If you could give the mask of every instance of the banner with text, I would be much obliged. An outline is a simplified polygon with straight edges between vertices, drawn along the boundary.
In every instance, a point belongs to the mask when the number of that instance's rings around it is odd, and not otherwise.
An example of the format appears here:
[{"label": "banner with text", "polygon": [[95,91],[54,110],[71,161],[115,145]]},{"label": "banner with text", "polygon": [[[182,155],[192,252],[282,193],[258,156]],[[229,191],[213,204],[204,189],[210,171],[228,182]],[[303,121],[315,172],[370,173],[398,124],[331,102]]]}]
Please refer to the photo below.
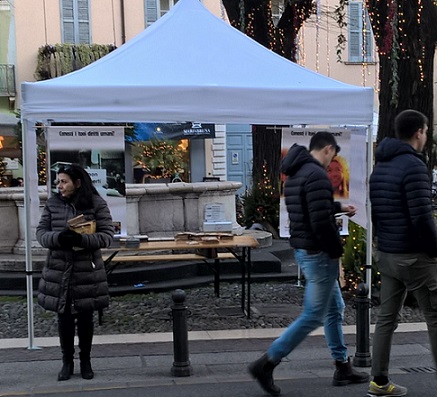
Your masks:
[{"label": "banner with text", "polygon": [[126,200],[125,177],[124,134],[124,127],[102,126],[55,126],[47,128],[47,137],[48,177],[48,185],[51,192],[56,192],[56,183],[57,173],[60,167],[73,163],[77,163],[87,171],[100,195],[106,200],[110,209],[117,235],[126,235]]},{"label": "banner with text", "polygon": [[[319,131],[327,131],[333,134],[338,144],[341,148],[340,152],[332,161],[327,170],[328,176],[331,181],[334,192],[334,200],[355,205],[357,208],[357,214],[351,219],[356,223],[363,227],[367,227],[366,215],[366,129],[360,127],[356,128],[282,128],[282,136],[281,155],[283,158],[294,143],[304,146],[308,149],[311,137]],[[285,174],[281,174],[280,220],[280,237],[289,237],[289,220],[282,188],[286,178]],[[341,235],[348,235],[348,222],[349,218],[346,216],[337,216],[337,222],[339,229]]]}]

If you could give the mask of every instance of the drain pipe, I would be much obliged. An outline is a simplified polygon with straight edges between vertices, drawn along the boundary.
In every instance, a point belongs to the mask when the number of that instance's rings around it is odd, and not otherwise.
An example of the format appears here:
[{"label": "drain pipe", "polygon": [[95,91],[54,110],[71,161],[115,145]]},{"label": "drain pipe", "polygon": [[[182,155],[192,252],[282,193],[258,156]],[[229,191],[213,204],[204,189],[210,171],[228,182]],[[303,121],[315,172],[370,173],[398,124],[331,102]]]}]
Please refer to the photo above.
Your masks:
[{"label": "drain pipe", "polygon": [[126,33],[125,14],[125,5],[124,0],[120,0],[121,14],[121,36],[122,44],[125,44],[126,40]]}]

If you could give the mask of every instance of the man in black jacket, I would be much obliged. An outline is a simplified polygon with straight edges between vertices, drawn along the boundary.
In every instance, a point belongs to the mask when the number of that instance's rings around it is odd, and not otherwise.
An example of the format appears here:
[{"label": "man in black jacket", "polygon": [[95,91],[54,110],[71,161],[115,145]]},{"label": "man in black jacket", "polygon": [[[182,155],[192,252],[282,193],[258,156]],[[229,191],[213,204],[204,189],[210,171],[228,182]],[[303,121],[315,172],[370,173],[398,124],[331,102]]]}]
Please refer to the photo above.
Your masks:
[{"label": "man in black jacket", "polygon": [[372,219],[375,229],[377,241],[377,261],[381,275],[381,303],[373,341],[373,353],[372,374],[374,378],[369,387],[368,396],[403,396],[407,394],[407,388],[392,383],[388,378],[390,353],[393,333],[397,326],[397,319],[407,291],[411,292],[416,299],[426,319],[433,357],[437,364],[437,273],[436,269],[437,243],[437,234],[432,212],[430,175],[421,155],[427,140],[428,121],[425,115],[415,110],[405,110],[396,116],[394,125],[396,138],[385,138],[378,146],[376,153],[376,164],[369,183],[372,212]]},{"label": "man in black jacket", "polygon": [[342,330],[344,303],[338,281],[339,275],[339,259],[343,252],[334,213],[344,212],[351,216],[355,214],[356,207],[333,201],[333,189],[327,174],[326,169],[340,149],[331,133],[321,130],[311,138],[309,152],[304,146],[293,145],[282,162],[281,170],[287,177],[284,187],[285,202],[289,216],[290,226],[290,244],[295,250],[295,259],[305,275],[306,283],[303,312],[271,346],[265,354],[249,366],[249,371],[265,391],[274,396],[279,396],[280,390],[273,380],[273,371],[280,361],[299,345],[310,332],[322,325],[325,327],[325,337],[336,365],[333,384],[339,386],[355,383],[368,382],[369,376],[365,373],[358,373],[351,366],[347,353]]}]

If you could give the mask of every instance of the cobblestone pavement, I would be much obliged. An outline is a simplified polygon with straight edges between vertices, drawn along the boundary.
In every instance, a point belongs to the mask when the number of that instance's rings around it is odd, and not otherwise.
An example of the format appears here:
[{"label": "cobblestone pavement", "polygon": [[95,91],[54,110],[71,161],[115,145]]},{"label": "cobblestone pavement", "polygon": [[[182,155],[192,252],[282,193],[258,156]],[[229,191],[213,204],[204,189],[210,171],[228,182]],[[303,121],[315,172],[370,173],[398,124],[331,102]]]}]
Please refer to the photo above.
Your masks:
[{"label": "cobblestone pavement", "polygon": [[[239,283],[221,284],[219,298],[215,297],[212,285],[210,286],[186,289],[186,304],[190,312],[187,322],[189,331],[274,328],[286,327],[298,316],[302,307],[303,289],[292,283],[269,282],[252,284],[252,314],[250,319],[243,316],[240,309],[241,299],[241,287]],[[95,333],[99,335],[159,332],[172,332],[171,312],[172,291],[158,293],[134,294],[111,298],[110,308],[104,310],[103,324],[96,327]],[[0,338],[18,338],[27,336],[27,309],[26,298],[0,297]],[[56,317],[54,313],[45,311],[35,304],[34,309],[34,337],[58,336]],[[417,308],[404,307],[401,313],[400,322],[421,322],[425,320]],[[355,325],[355,310],[352,299],[344,293],[346,305],[344,325]],[[378,307],[371,308],[371,322],[374,323]]]}]

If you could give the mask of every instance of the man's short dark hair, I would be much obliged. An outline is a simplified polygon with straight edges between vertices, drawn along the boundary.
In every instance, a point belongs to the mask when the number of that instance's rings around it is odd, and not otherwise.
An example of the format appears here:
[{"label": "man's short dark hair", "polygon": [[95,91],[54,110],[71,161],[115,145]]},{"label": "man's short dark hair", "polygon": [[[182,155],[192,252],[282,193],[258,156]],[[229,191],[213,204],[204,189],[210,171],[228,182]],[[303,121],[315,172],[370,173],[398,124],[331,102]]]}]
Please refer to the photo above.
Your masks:
[{"label": "man's short dark hair", "polygon": [[327,131],[319,131],[314,135],[313,135],[310,141],[309,150],[309,151],[316,150],[321,150],[325,147],[331,145],[335,148],[336,152],[336,153],[340,152],[340,146],[338,146],[334,136],[329,132]]},{"label": "man's short dark hair", "polygon": [[395,135],[399,139],[404,140],[408,140],[420,129],[425,127],[428,123],[428,118],[422,113],[415,110],[409,109],[403,111],[396,116],[394,122]]}]

